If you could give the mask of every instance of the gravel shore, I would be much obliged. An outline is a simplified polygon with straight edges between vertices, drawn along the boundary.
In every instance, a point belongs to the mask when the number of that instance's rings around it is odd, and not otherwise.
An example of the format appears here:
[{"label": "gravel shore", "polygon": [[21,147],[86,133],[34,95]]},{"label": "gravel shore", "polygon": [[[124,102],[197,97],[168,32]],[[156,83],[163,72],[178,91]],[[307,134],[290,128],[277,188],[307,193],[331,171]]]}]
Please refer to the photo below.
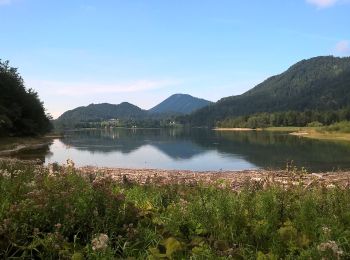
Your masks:
[{"label": "gravel shore", "polygon": [[154,184],[158,185],[177,184],[195,185],[199,183],[210,184],[214,184],[220,186],[228,186],[235,190],[239,190],[248,183],[253,183],[264,186],[272,184],[276,184],[287,187],[301,185],[308,189],[316,185],[321,185],[327,188],[338,186],[342,188],[350,188],[350,172],[307,173],[309,174],[287,171],[246,170],[244,171],[207,171],[203,172],[195,171],[147,169],[102,168],[96,167],[82,167],[77,169],[85,174],[101,178],[111,178],[117,182],[128,182],[142,184]]}]

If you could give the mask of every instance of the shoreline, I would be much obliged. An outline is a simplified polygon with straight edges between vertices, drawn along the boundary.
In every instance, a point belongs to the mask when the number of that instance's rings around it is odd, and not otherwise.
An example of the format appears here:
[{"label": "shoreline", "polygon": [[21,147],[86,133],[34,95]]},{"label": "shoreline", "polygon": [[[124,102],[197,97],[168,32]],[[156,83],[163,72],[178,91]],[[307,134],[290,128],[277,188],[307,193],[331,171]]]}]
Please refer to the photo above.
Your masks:
[{"label": "shoreline", "polygon": [[309,173],[295,172],[284,170],[253,170],[231,171],[202,171],[180,170],[143,169],[121,168],[95,167],[93,165],[76,168],[81,174],[89,176],[89,178],[109,178],[118,183],[126,183],[124,182],[139,184],[171,185],[184,184],[190,186],[200,184],[213,185],[222,185],[231,187],[234,190],[240,190],[248,183],[254,182],[258,185],[275,184],[285,187],[297,186],[301,185],[305,187],[311,187],[315,185],[321,185],[327,187],[350,187],[350,171],[329,172],[319,173]]},{"label": "shoreline", "polygon": [[34,150],[42,148],[48,145],[50,145],[50,142],[45,142],[47,143],[36,144],[32,144],[24,145],[26,144],[17,145],[15,148],[11,149],[4,150],[0,150],[0,156],[12,155],[15,154],[28,150]]},{"label": "shoreline", "polygon": [[216,131],[260,131],[263,129],[258,128],[260,129],[246,128],[214,128],[211,130]]},{"label": "shoreline", "polygon": [[141,185],[154,185],[158,186],[169,185],[179,185],[194,186],[203,184],[206,185],[213,185],[216,187],[230,187],[233,191],[238,191],[244,188],[248,184],[252,184],[265,187],[275,185],[285,188],[288,188],[301,186],[308,189],[314,187],[320,186],[326,188],[350,188],[350,170],[346,171],[333,171],[317,173],[307,173],[300,170],[266,170],[262,169],[252,170],[244,170],[236,171],[232,170],[218,171],[203,171],[181,170],[152,169],[138,168],[117,168],[89,166],[75,167],[74,162],[70,161],[63,165],[58,165],[50,164],[46,166],[33,160],[21,160],[17,159],[0,157],[0,163],[6,163],[32,165],[41,169],[46,169],[53,174],[60,168],[75,171],[81,175],[91,180],[110,180],[117,183],[125,183]]},{"label": "shoreline", "polygon": [[54,139],[59,138],[59,136],[57,135],[53,135],[49,136],[46,136],[34,138],[20,138],[12,137],[1,139],[2,143],[0,143],[0,156],[6,156],[15,154],[28,150],[35,150],[43,148],[46,146],[50,145]]}]

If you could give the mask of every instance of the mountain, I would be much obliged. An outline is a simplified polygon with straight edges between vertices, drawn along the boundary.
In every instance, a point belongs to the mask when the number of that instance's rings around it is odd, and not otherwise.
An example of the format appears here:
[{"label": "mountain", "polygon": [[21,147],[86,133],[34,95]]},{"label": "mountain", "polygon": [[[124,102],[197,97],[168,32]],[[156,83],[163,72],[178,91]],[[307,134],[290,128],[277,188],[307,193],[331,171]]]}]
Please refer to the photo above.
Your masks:
[{"label": "mountain", "polygon": [[150,113],[155,113],[159,114],[164,113],[170,114],[168,113],[183,114],[189,114],[208,105],[212,103],[210,101],[194,97],[190,95],[186,94],[174,94],[159,104],[149,110]]},{"label": "mountain", "polygon": [[220,100],[214,104],[210,105],[195,112],[186,119],[193,125],[212,125],[216,122],[225,118],[264,112],[268,112],[287,111],[292,110],[296,111],[313,110],[328,110],[337,109],[350,106],[350,57],[341,58],[330,56],[322,56],[300,61],[281,74],[269,78],[257,86],[241,95],[227,97]]},{"label": "mountain", "polygon": [[146,116],[147,112],[136,106],[127,102],[122,103],[117,105],[105,103],[97,104],[91,104],[87,106],[78,107],[72,110],[67,111],[60,116],[56,121],[62,123],[70,123],[107,120],[116,118],[123,119],[137,119],[142,118]]}]

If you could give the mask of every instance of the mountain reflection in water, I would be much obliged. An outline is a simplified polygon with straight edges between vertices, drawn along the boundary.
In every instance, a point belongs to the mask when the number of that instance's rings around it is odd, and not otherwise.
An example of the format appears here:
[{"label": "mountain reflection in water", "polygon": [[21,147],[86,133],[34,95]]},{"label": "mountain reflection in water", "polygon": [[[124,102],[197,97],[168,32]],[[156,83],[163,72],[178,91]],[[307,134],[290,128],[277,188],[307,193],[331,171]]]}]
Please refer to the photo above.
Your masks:
[{"label": "mountain reflection in water", "polygon": [[55,162],[64,163],[67,158],[73,159],[77,165],[90,165],[114,167],[150,168],[204,170],[238,170],[259,168],[284,169],[288,161],[293,161],[296,166],[300,167],[304,166],[311,171],[325,171],[350,168],[350,145],[345,142],[334,142],[314,140],[292,136],[286,133],[258,131],[230,132],[218,132],[205,129],[104,129],[100,130],[85,130],[68,132],[66,138],[55,140],[46,156],[46,163]]}]

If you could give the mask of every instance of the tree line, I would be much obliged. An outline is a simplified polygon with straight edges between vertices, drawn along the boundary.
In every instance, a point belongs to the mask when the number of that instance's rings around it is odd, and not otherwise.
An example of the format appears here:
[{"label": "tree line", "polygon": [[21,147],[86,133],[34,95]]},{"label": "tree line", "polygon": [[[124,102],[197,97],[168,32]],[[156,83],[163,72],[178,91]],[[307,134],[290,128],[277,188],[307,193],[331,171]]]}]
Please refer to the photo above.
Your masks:
[{"label": "tree line", "polygon": [[329,125],[333,124],[337,122],[346,121],[350,121],[350,107],[337,110],[317,111],[319,110],[307,110],[302,112],[296,111],[277,112],[265,113],[259,113],[255,114],[236,117],[230,117],[216,123],[216,127],[233,128],[261,128],[272,127],[295,126],[301,127],[310,126],[318,126]]},{"label": "tree line", "polygon": [[10,66],[8,61],[4,61],[0,60],[0,136],[32,136],[44,134],[51,130],[50,115],[46,114],[43,104],[39,98],[37,93],[32,89],[28,89],[24,86],[24,82],[21,76],[18,72],[17,69]]}]

